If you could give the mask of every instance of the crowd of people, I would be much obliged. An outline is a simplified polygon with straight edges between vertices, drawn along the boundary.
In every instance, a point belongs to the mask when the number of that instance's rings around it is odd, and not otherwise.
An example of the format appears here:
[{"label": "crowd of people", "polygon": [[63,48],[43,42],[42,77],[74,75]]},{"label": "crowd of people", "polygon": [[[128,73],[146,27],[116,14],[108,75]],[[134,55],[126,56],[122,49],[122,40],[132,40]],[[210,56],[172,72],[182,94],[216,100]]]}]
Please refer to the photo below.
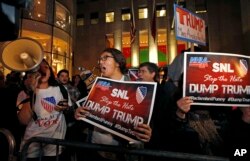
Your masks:
[{"label": "crowd of people", "polygon": [[[250,107],[214,107],[192,105],[193,101],[188,97],[182,97],[182,92],[183,76],[181,72],[177,82],[167,75],[167,69],[163,78],[160,82],[159,68],[155,63],[149,62],[141,63],[138,68],[138,81],[151,82],[157,82],[156,94],[151,121],[149,124],[144,123],[140,124],[134,128],[134,134],[140,142],[132,143],[113,134],[81,120],[88,115],[89,111],[88,107],[77,107],[76,101],[88,96],[88,91],[86,85],[79,75],[75,75],[71,82],[68,70],[64,69],[59,71],[56,77],[53,73],[52,69],[47,62],[43,59],[38,72],[27,72],[23,78],[19,72],[13,72],[5,78],[0,72],[0,93],[2,112],[0,118],[1,128],[6,128],[10,130],[15,137],[17,144],[16,154],[31,137],[45,137],[70,140],[98,144],[113,145],[119,147],[129,147],[179,152],[235,158],[234,154],[236,149],[245,149],[250,150],[250,144],[249,140],[250,132]],[[113,48],[106,48],[100,55],[98,62],[101,76],[118,81],[131,81],[127,73],[126,60],[122,52]],[[36,143],[32,143],[29,148],[27,155],[29,161],[36,161],[40,160],[39,156],[42,155],[42,161],[51,161],[56,159],[56,155],[60,154],[59,161],[63,161],[70,160],[72,150],[61,147],[57,150],[55,145],[43,145],[41,154],[40,145]],[[102,161],[151,160],[155,158],[148,157],[142,158],[109,152],[94,151],[90,150],[82,151],[76,151],[77,160],[82,161]],[[4,115],[8,115],[9,119],[6,121]],[[244,156],[249,158],[249,154]]]}]

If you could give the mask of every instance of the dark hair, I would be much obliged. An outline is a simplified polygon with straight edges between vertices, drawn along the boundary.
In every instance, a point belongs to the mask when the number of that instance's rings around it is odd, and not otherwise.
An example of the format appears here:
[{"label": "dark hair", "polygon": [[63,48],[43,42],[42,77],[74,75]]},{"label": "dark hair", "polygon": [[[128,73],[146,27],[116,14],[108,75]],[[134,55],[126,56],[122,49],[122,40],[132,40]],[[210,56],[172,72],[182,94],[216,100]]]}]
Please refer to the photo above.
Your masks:
[{"label": "dark hair", "polygon": [[61,70],[57,73],[57,77],[58,77],[62,74],[60,73],[67,73],[69,76],[69,71],[67,69],[63,69]]},{"label": "dark hair", "polygon": [[9,84],[20,84],[21,82],[21,76],[20,78],[21,74],[21,73],[16,71],[12,71],[8,74],[7,74],[6,78],[6,82],[7,86]]},{"label": "dark hair", "polygon": [[141,63],[139,66],[139,68],[146,66],[147,68],[150,72],[151,73],[155,72],[154,81],[157,82],[159,81],[159,74],[158,70],[159,72],[158,67],[155,63],[149,62],[143,62],[145,63]]},{"label": "dark hair", "polygon": [[107,48],[104,50],[102,51],[105,52],[111,53],[115,60],[119,65],[120,70],[123,74],[127,73],[126,62],[126,60],[122,52],[121,51],[114,48]]},{"label": "dark hair", "polygon": [[50,76],[48,82],[49,85],[52,86],[58,86],[58,82],[56,81],[54,73],[51,67],[48,62],[44,59],[41,61],[44,62],[48,65],[50,72]]},{"label": "dark hair", "polygon": [[163,80],[166,80],[168,76],[168,66],[166,66],[162,68],[164,73],[163,78]]},{"label": "dark hair", "polygon": [[84,82],[79,74],[75,75],[72,77],[72,84],[74,87],[75,79],[77,76],[80,80],[78,84],[77,83],[77,87],[80,93],[80,95],[78,99],[84,98],[84,97],[88,95],[88,92],[86,83]]}]

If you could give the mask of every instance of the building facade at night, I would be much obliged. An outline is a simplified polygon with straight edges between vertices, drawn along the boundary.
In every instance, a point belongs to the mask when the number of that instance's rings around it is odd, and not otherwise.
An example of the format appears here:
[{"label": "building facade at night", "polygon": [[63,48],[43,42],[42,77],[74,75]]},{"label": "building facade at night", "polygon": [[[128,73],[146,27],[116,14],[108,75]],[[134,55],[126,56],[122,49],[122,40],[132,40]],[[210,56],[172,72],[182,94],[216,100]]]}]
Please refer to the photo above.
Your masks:
[{"label": "building facade at night", "polygon": [[[77,72],[79,66],[91,70],[96,66],[98,57],[101,51],[107,47],[113,47],[121,50],[125,55],[127,61],[128,67],[137,67],[142,62],[149,61],[154,62],[161,66],[171,63],[175,56],[185,49],[189,49],[192,43],[178,40],[175,36],[173,20],[174,10],[173,4],[176,3],[190,11],[205,20],[206,26],[206,46],[199,46],[203,51],[237,53],[248,55],[250,50],[248,46],[250,40],[249,31],[250,26],[249,13],[250,2],[245,0],[180,0],[176,1],[172,0],[155,0],[155,6],[153,0],[142,0],[138,1],[134,0],[132,4],[130,0],[77,0],[77,20],[74,56],[74,71]],[[131,38],[130,32],[131,26],[132,10],[134,14],[136,33],[134,43],[130,44]],[[155,25],[155,29],[152,31],[152,22],[154,19],[153,13],[154,5],[156,10]],[[151,35],[155,35],[155,41],[153,36]]]},{"label": "building facade at night", "polygon": [[[141,62],[150,61],[156,63],[160,66],[164,66],[170,64],[177,54],[179,54],[182,50],[190,48],[192,43],[176,39],[174,27],[174,2],[205,20],[206,28],[206,46],[198,45],[203,51],[218,52],[237,53],[245,55],[249,55],[250,51],[250,15],[250,1],[246,0],[154,0],[134,0],[116,0],[31,0],[32,4],[21,11],[21,17],[19,29],[19,37],[30,37],[40,42],[44,50],[45,58],[51,65],[55,73],[64,68],[70,70],[70,75],[77,74],[84,68],[91,70],[97,65],[97,60],[101,51],[107,47],[113,47],[121,50],[124,54],[127,61],[128,67],[137,67]],[[135,32],[134,42],[131,45],[131,22],[134,22]],[[10,72],[0,64],[0,70],[4,71],[5,75]],[[154,7],[156,12],[153,15]]]}]

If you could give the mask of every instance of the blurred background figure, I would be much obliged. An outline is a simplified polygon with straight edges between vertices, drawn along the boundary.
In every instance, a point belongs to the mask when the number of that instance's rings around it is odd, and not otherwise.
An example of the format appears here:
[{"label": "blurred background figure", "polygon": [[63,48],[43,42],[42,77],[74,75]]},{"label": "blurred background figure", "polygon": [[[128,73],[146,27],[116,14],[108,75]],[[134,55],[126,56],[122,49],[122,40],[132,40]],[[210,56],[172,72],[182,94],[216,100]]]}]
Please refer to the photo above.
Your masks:
[{"label": "blurred background figure", "polygon": [[164,86],[165,82],[168,81],[169,77],[168,76],[168,66],[164,66],[164,67],[159,68],[160,84]]},{"label": "blurred background figure", "polygon": [[74,75],[72,78],[72,85],[78,89],[80,93],[80,97],[79,95],[78,100],[82,98],[83,98],[88,95],[88,91],[86,83],[82,80],[81,76],[78,74],[79,75]]},{"label": "blurred background figure", "polygon": [[57,79],[59,83],[60,84],[64,86],[67,90],[70,96],[71,101],[74,103],[79,99],[81,94],[77,87],[72,85],[72,84],[71,80],[70,82],[69,71],[65,69],[60,70],[57,74]]}]

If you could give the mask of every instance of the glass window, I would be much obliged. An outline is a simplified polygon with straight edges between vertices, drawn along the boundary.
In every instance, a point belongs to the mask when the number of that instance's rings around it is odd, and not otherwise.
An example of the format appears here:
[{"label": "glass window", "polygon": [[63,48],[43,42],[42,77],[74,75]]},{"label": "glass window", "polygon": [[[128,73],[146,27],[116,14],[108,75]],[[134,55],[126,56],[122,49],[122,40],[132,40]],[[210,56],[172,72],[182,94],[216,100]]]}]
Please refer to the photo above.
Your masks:
[{"label": "glass window", "polygon": [[77,26],[84,26],[84,15],[82,13],[81,15],[77,15],[77,23],[76,21]]},{"label": "glass window", "polygon": [[29,37],[34,39],[41,43],[42,46],[45,52],[51,52],[51,44],[52,40],[51,36],[52,32],[52,27],[49,25],[45,24],[41,22],[34,21],[25,19],[23,19],[22,22],[22,28],[21,37]]},{"label": "glass window", "polygon": [[127,21],[131,19],[131,16],[130,9],[123,9],[121,10],[122,16],[122,21]]},{"label": "glass window", "polygon": [[66,66],[66,59],[69,58],[71,52],[69,47],[70,43],[70,38],[68,34],[64,31],[55,27],[54,28],[53,44],[52,55],[52,62],[53,70],[56,72],[64,68],[68,69],[68,66]]},{"label": "glass window", "polygon": [[166,6],[164,5],[157,5],[156,8],[156,16],[159,17],[166,17]]},{"label": "glass window", "polygon": [[72,19],[70,15],[68,10],[60,4],[58,3],[56,3],[55,21],[54,23],[55,25],[56,26],[66,31],[70,32],[71,30],[70,31],[71,27],[71,19]]},{"label": "glass window", "polygon": [[107,12],[106,15],[106,23],[114,22],[114,12]]},{"label": "glass window", "polygon": [[68,58],[69,54],[69,35],[65,32],[64,32],[61,30],[57,28],[54,28],[53,46],[53,48],[52,52],[60,55],[67,56]]},{"label": "glass window", "polygon": [[51,56],[52,58],[51,53],[45,52],[44,54],[44,58],[49,64],[50,66],[52,62]]},{"label": "glass window", "polygon": [[98,24],[99,20],[99,16],[98,12],[95,12],[90,14],[91,24]]},{"label": "glass window", "polygon": [[84,18],[77,18],[77,26],[84,26]]},{"label": "glass window", "polygon": [[144,19],[148,18],[148,9],[146,8],[139,8],[138,12],[139,14],[139,19]]},{"label": "glass window", "polygon": [[65,69],[66,67],[65,57],[57,54],[52,54],[52,67],[54,74],[58,74],[56,73],[62,69]]},{"label": "glass window", "polygon": [[72,59],[67,58],[65,59],[66,61],[66,65],[65,63],[66,69],[70,70],[69,71],[69,75],[72,75],[72,71],[71,73],[72,69],[72,65],[73,67],[72,63]]},{"label": "glass window", "polygon": [[26,8],[23,11],[23,17],[39,21],[45,22],[51,24],[53,23],[53,1],[49,0],[32,0],[34,1],[30,1],[30,5]]}]

